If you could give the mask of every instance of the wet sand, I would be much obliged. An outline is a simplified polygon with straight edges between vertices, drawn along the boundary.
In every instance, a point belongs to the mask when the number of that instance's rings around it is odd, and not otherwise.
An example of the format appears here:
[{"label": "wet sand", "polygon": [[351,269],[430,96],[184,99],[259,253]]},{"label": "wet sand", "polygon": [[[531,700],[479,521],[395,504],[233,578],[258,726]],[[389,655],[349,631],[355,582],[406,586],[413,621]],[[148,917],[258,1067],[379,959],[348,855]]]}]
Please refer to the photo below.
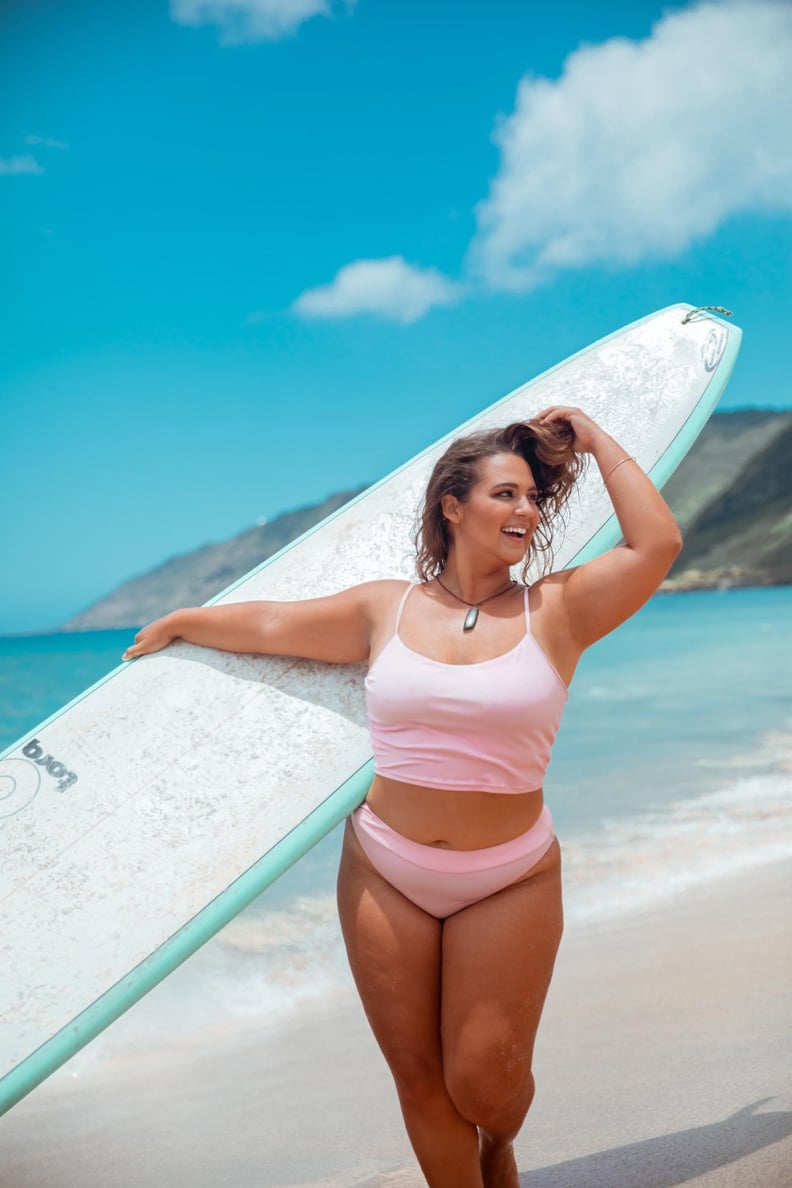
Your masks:
[{"label": "wet sand", "polygon": [[[702,886],[650,913],[566,933],[536,1050],[537,1099],[517,1144],[522,1188],[790,1188],[792,1169],[792,861],[783,861]],[[212,1188],[418,1188],[424,1183],[407,1143],[391,1081],[351,990],[273,1031],[256,1024],[192,1033],[177,1044],[95,1063],[74,1077],[67,1066],[0,1120],[0,1185],[4,1188]]]}]

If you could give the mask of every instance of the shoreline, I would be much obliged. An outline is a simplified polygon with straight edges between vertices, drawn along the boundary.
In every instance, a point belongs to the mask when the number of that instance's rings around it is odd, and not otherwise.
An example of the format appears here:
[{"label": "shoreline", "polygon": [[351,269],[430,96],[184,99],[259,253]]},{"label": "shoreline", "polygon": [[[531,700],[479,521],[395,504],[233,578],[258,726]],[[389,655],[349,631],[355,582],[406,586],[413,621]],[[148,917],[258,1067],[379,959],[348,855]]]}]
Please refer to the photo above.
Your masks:
[{"label": "shoreline", "polygon": [[727,592],[744,589],[767,589],[792,586],[792,579],[788,572],[779,577],[768,574],[741,571],[738,567],[721,567],[712,571],[702,570],[692,567],[675,576],[664,579],[656,593],[669,594],[713,591],[718,592]]},{"label": "shoreline", "polygon": [[[535,1063],[537,1099],[515,1147],[524,1188],[666,1188],[683,1183],[705,1188],[783,1188],[792,1166],[792,978],[792,860],[784,859],[692,888],[672,901],[630,916],[567,928],[539,1035]],[[138,1188],[167,1188],[188,1178],[193,1188],[420,1188],[424,1183],[409,1149],[390,1079],[351,987],[272,1030],[253,1021],[185,1035],[165,1046],[96,1063],[71,1080],[67,1068],[34,1091],[2,1120],[3,1151],[2,1188]]]}]

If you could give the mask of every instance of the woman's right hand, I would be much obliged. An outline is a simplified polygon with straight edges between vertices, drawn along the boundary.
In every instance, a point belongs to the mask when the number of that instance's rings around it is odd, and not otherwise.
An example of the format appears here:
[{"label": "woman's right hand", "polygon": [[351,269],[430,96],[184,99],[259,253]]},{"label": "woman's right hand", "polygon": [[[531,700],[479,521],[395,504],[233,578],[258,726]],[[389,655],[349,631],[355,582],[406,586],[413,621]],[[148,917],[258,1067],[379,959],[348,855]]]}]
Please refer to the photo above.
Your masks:
[{"label": "woman's right hand", "polygon": [[122,657],[123,662],[161,650],[178,637],[178,633],[173,627],[171,616],[165,616],[144,627],[136,634],[134,644],[127,648]]}]

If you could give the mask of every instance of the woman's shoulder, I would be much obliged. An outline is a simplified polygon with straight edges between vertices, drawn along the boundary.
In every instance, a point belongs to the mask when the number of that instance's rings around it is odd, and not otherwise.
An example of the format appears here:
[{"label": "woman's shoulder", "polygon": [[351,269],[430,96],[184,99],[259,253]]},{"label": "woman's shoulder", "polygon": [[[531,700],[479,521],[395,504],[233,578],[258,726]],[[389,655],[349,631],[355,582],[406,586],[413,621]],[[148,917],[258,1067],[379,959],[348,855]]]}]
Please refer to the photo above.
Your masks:
[{"label": "woman's shoulder", "polygon": [[529,585],[531,605],[539,604],[551,606],[558,601],[563,600],[564,592],[572,570],[561,570],[550,572]]},{"label": "woman's shoulder", "polygon": [[378,612],[387,612],[403,597],[406,592],[414,583],[404,579],[391,578],[368,581],[349,588],[346,593],[368,608],[374,615]]},{"label": "woman's shoulder", "polygon": [[329,627],[343,625],[346,621],[358,623],[362,617],[374,625],[382,618],[410,586],[408,581],[396,579],[380,579],[343,587],[335,592],[307,599],[290,602],[276,602],[269,605],[278,609],[282,618],[286,615],[297,616],[301,622],[320,621]]},{"label": "woman's shoulder", "polygon": [[387,578],[383,579],[376,579],[362,583],[353,588],[363,596],[376,601],[383,599],[389,600],[396,596],[401,596],[410,586],[417,584],[406,579],[394,578]]},{"label": "woman's shoulder", "polygon": [[407,580],[394,578],[395,579],[379,579],[366,582],[352,588],[348,593],[357,602],[359,610],[363,613],[370,625],[373,639],[381,633],[390,631],[394,620],[397,616],[399,604],[414,583]]},{"label": "woman's shoulder", "polygon": [[548,637],[558,640],[566,637],[569,633],[569,609],[566,596],[567,587],[572,570],[559,570],[548,574],[534,582],[529,589],[529,601],[532,623],[535,628],[541,627]]}]

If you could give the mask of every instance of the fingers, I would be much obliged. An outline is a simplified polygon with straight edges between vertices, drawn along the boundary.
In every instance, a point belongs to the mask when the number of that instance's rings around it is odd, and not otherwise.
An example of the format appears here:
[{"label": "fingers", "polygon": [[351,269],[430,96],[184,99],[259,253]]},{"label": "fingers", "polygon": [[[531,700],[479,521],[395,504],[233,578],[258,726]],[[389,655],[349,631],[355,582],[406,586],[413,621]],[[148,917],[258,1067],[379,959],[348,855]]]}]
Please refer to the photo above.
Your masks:
[{"label": "fingers", "polygon": [[122,661],[128,661],[136,657],[139,651],[137,646],[143,632],[138,632],[134,638],[134,643],[128,647],[122,655]]},{"label": "fingers", "polygon": [[550,406],[539,413],[532,419],[538,421],[570,420],[571,417],[577,415],[584,415],[579,408],[572,406]]},{"label": "fingers", "polygon": [[545,425],[555,424],[566,427],[571,436],[571,448],[578,453],[592,453],[597,440],[604,431],[588,415],[576,406],[555,406],[546,407],[532,420]]},{"label": "fingers", "polygon": [[128,647],[122,656],[122,661],[128,661],[153,652],[160,650],[170,642],[172,637],[163,637],[154,633],[147,627],[136,634],[134,643]]},{"label": "fingers", "polygon": [[122,655],[122,661],[127,661],[132,660],[144,655],[150,654],[159,650],[166,646],[165,642],[148,645],[144,643],[131,645]]},{"label": "fingers", "polygon": [[562,435],[566,432],[571,434],[573,443],[577,442],[579,428],[586,423],[585,415],[578,408],[567,406],[552,406],[543,410],[532,420],[536,423],[548,426],[556,425]]}]

